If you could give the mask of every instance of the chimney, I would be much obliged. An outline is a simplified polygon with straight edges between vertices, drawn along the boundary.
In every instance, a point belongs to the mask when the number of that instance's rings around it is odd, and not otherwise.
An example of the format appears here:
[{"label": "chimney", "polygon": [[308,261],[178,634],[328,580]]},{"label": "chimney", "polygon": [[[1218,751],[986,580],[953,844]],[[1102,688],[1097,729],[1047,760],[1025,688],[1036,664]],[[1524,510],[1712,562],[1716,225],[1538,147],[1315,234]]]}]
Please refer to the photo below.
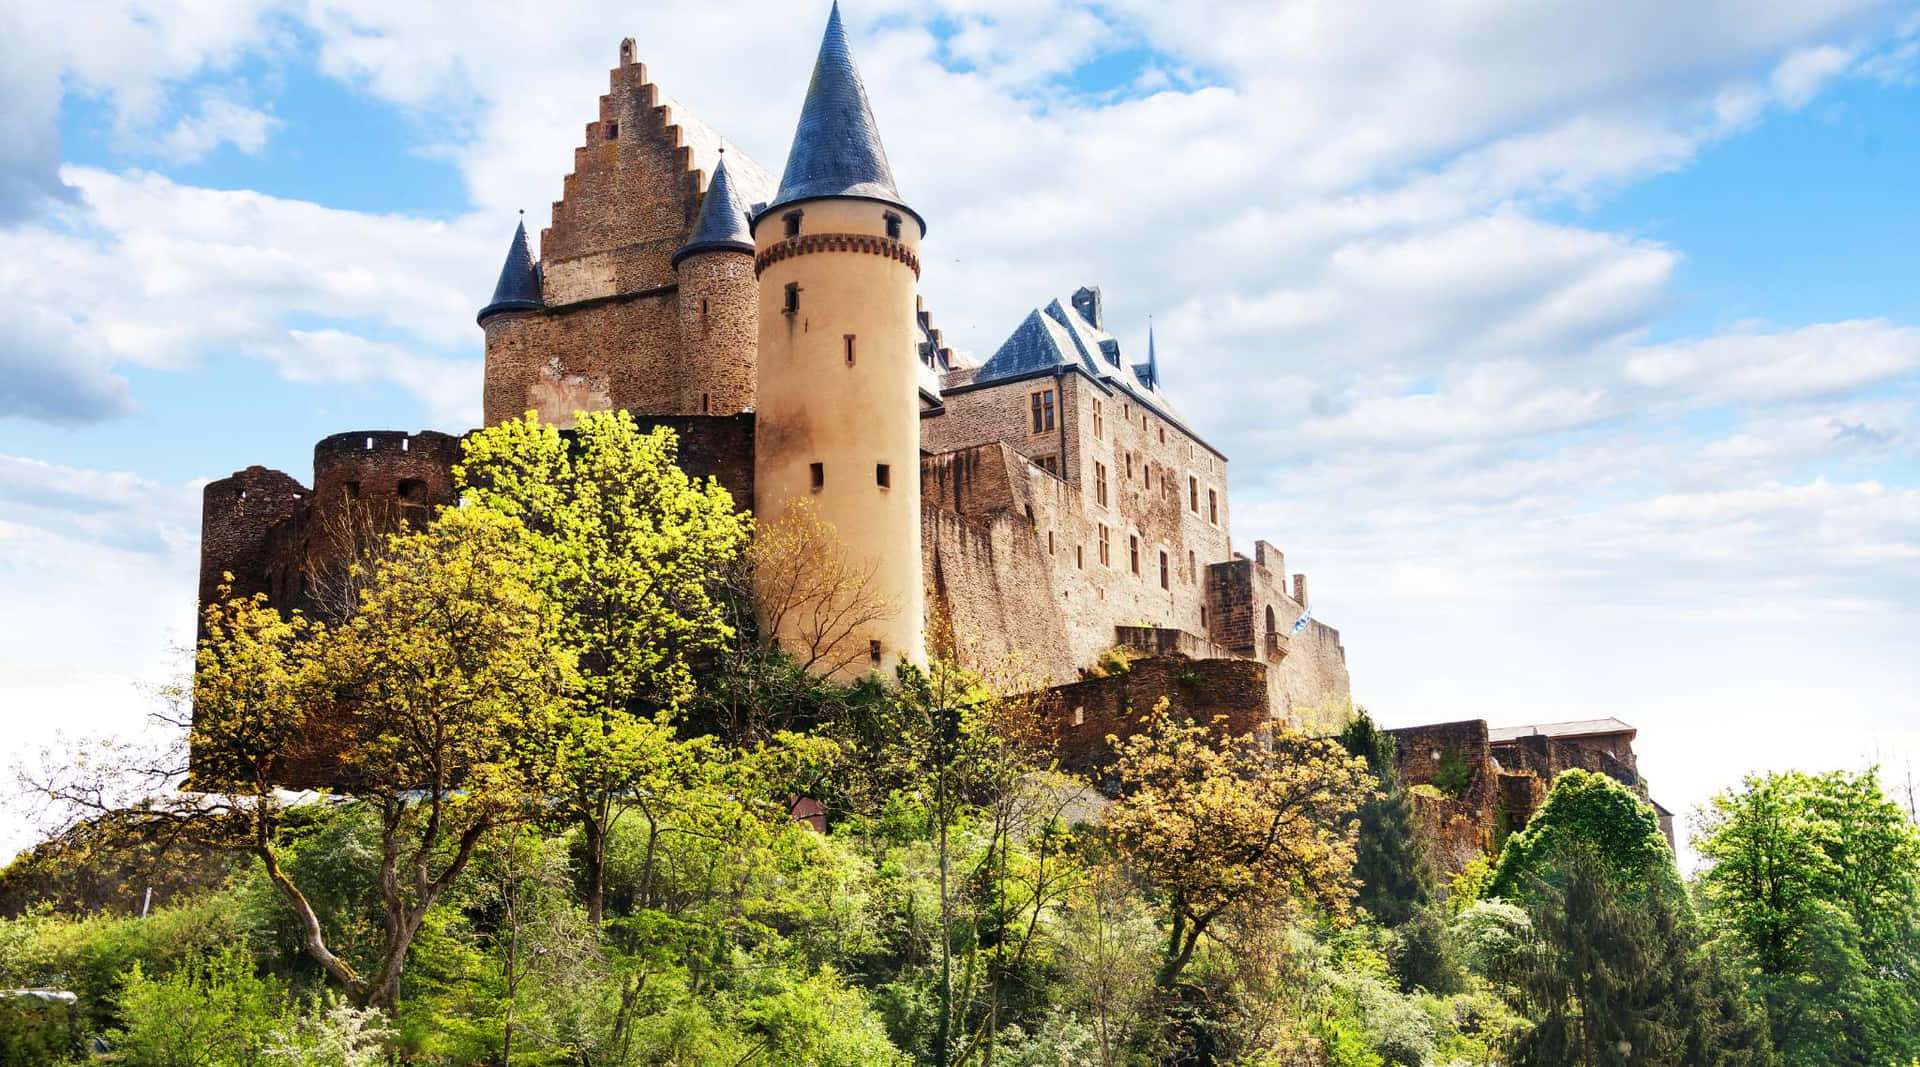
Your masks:
[{"label": "chimney", "polygon": [[1307,575],[1297,572],[1293,577],[1293,598],[1301,605],[1303,609],[1309,607]]},{"label": "chimney", "polygon": [[1104,329],[1101,293],[1097,286],[1079,288],[1071,298],[1072,305],[1085,321],[1097,329]]}]

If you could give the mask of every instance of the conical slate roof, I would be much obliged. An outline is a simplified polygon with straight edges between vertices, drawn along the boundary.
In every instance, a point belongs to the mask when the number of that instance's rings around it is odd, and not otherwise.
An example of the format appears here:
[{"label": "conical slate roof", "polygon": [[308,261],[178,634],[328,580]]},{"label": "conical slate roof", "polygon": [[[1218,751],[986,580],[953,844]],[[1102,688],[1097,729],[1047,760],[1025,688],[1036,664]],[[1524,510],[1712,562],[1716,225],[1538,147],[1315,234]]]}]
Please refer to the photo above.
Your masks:
[{"label": "conical slate roof", "polygon": [[482,322],[492,314],[509,311],[541,310],[543,305],[539,275],[530,253],[524,220],[517,225],[509,251],[491,300],[479,313],[478,320]]},{"label": "conical slate roof", "polygon": [[1158,376],[1157,359],[1153,331],[1150,325],[1149,332],[1149,344],[1147,360],[1144,364],[1134,364],[1134,370],[1137,378],[1150,390],[1157,390],[1161,387]]},{"label": "conical slate roof", "polygon": [[853,197],[879,200],[905,208],[894,181],[863,86],[853,60],[836,2],[833,6],[778,192],[766,211],[797,201],[826,197]]},{"label": "conical slate roof", "polygon": [[752,254],[755,250],[748,222],[745,205],[741,203],[728,172],[724,155],[717,164],[701,205],[700,213],[694,229],[688,240],[672,255],[671,262],[675,267],[685,257],[702,252],[729,250]]}]

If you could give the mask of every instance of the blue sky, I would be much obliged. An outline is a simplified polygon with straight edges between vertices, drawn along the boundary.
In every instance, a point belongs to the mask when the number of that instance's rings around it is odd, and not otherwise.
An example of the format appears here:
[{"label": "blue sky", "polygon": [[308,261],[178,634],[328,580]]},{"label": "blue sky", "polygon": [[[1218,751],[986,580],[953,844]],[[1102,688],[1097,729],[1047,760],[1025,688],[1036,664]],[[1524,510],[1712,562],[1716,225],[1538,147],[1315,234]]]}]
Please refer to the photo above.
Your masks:
[{"label": "blue sky", "polygon": [[[1920,670],[1909,648],[1920,608],[1920,302],[1907,261],[1920,242],[1920,17],[1911,6],[1859,0],[1474,6],[1471,12],[1409,3],[882,0],[844,8],[901,188],[930,224],[924,295],[948,338],[984,357],[1030,308],[1087,283],[1103,285],[1116,333],[1137,352],[1154,315],[1164,376],[1186,415],[1231,456],[1236,541],[1271,540],[1313,576],[1317,616],[1343,630],[1357,697],[1390,724],[1484,716],[1500,724],[1615,714],[1640,726],[1642,765],[1668,806],[1683,811],[1752,768],[1920,763]],[[782,5],[549,3],[537,25],[509,6],[231,0],[199,7],[116,0],[69,11],[0,13],[0,328],[0,710],[23,752],[68,737],[136,735],[149,700],[135,687],[167,678],[191,625],[199,484],[254,462],[306,476],[314,439],[359,427],[466,429],[478,415],[480,333],[474,325],[520,208],[537,231],[625,35],[664,89],[770,169],[781,164],[825,11]],[[30,836],[19,815],[0,823],[0,851]]]}]

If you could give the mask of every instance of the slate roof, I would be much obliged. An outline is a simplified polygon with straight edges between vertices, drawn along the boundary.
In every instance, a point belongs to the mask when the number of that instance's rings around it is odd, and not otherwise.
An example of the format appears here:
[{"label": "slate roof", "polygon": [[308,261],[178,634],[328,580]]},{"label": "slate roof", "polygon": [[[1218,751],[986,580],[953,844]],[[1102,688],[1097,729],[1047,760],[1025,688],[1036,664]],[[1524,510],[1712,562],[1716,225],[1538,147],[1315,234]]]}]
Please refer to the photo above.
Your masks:
[{"label": "slate roof", "polygon": [[1488,729],[1488,738],[1490,742],[1512,741],[1525,736],[1540,735],[1558,738],[1573,738],[1626,733],[1632,735],[1638,733],[1634,727],[1616,718],[1591,719],[1555,723],[1493,728]]},{"label": "slate roof", "polygon": [[836,2],[832,9],[778,191],[765,211],[798,201],[826,197],[855,197],[879,200],[908,210],[898,193],[860,77],[855,66]]},{"label": "slate roof", "polygon": [[1157,355],[1151,344],[1147,363],[1130,365],[1123,359],[1118,340],[1061,300],[1054,300],[1043,308],[1032,310],[997,351],[962,381],[955,381],[948,389],[985,386],[1053,372],[1060,368],[1073,368],[1122,393],[1174,424],[1201,445],[1207,443],[1185,423],[1158,384]]},{"label": "slate roof", "polygon": [[693,231],[688,240],[671,256],[671,263],[676,267],[683,258],[697,253],[728,250],[752,254],[755,249],[748,223],[746,207],[735,190],[724,157],[717,164],[701,204],[700,213]]},{"label": "slate roof", "polygon": [[523,219],[517,226],[504,264],[491,300],[478,314],[477,320],[483,322],[490,315],[501,312],[521,310],[539,310],[544,307],[538,270],[531,257]]}]

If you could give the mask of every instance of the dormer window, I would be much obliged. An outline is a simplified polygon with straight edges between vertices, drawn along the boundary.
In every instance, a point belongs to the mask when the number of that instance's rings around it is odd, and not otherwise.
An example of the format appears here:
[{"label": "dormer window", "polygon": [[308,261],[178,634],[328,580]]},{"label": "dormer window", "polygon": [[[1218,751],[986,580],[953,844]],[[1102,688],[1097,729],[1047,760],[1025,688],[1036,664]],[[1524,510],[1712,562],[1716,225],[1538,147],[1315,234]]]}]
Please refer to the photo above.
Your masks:
[{"label": "dormer window", "polygon": [[786,213],[783,218],[785,228],[784,232],[786,237],[797,237],[800,233],[802,211],[795,210]]},{"label": "dormer window", "polygon": [[897,214],[889,212],[884,215],[886,226],[886,234],[889,239],[898,240],[901,235],[902,218]]}]

